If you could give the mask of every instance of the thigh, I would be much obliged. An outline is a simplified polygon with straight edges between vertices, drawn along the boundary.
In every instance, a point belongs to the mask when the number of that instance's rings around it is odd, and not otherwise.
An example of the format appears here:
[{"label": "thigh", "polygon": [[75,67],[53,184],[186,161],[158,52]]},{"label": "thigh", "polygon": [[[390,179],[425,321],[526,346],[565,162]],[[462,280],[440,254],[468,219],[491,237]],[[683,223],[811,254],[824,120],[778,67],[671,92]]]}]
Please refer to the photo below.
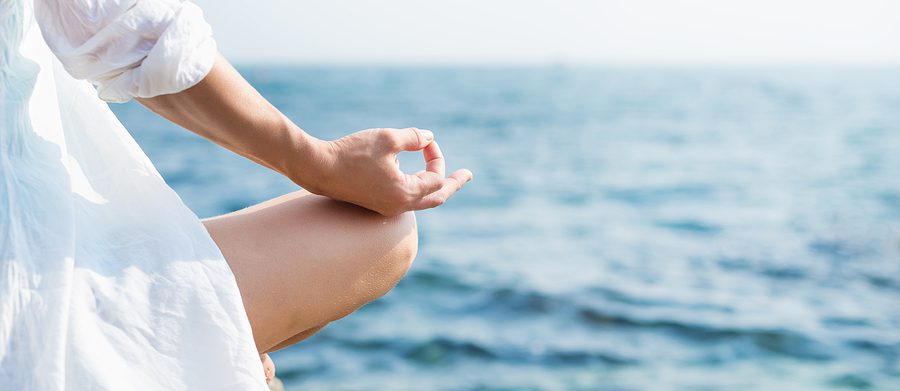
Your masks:
[{"label": "thigh", "polygon": [[296,335],[347,315],[362,305],[386,293],[406,271],[415,255],[417,239],[415,219],[411,213],[393,217],[386,217],[353,205],[298,191],[237,212],[205,220],[204,223],[234,272],[259,350],[265,352]]}]

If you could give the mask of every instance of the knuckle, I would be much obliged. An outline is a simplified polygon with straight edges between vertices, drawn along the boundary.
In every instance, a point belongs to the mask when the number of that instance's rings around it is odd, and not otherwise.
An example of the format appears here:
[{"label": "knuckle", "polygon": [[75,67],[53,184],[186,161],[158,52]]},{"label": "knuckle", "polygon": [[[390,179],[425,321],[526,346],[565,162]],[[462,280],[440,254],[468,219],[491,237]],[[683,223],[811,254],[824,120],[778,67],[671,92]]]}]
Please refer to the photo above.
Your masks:
[{"label": "knuckle", "polygon": [[396,132],[392,131],[388,129],[378,129],[376,134],[378,138],[388,145],[395,146],[399,144],[399,138]]},{"label": "knuckle", "polygon": [[384,129],[380,128],[371,128],[365,130],[361,132],[367,136],[375,139],[379,139],[384,131]]}]

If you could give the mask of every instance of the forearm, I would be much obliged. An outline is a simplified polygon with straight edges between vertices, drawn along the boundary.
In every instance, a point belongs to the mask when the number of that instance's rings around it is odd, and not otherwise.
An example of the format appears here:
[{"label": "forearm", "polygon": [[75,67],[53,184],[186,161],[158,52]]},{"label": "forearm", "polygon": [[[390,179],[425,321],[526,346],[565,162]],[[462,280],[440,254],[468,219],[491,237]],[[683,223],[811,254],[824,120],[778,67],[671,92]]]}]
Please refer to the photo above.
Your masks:
[{"label": "forearm", "polygon": [[140,103],[161,116],[236,153],[274,170],[303,185],[299,172],[312,176],[316,174],[310,166],[324,143],[307,134],[261,96],[222,56],[218,56],[215,64],[207,76],[198,84],[182,92],[150,98],[137,99]]},{"label": "forearm", "polygon": [[[367,129],[330,142],[319,140],[305,133],[267,101],[222,57],[218,56],[213,68],[205,78],[194,86],[178,93],[137,100],[159,115],[232,151],[280,173],[310,192],[361,206],[388,216],[398,215],[406,211],[430,208],[441,205],[473,176],[468,170],[458,170],[446,178],[443,156],[431,132],[414,128],[398,129]],[[407,174],[401,171],[397,162],[397,154],[403,151],[422,151],[426,164],[425,170],[414,174]]]}]

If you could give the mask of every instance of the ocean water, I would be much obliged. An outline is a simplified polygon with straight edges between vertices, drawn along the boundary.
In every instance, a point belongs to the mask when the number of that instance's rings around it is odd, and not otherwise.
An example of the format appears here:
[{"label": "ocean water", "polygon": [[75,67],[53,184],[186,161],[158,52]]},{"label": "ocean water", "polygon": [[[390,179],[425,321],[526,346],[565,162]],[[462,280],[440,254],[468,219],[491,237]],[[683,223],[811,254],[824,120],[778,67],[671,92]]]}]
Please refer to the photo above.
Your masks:
[{"label": "ocean water", "polygon": [[[900,389],[900,69],[730,69],[498,68],[244,67],[241,71],[263,94],[309,132],[327,140],[363,128],[417,126],[434,130],[452,168],[472,168],[476,179],[444,207],[418,213],[421,243],[416,264],[395,290],[305,342],[272,355],[289,390],[758,390]],[[164,121],[134,103],[112,106],[170,184],[201,217],[225,213],[296,189],[291,183]],[[416,171],[419,157],[403,156],[403,166]]]}]

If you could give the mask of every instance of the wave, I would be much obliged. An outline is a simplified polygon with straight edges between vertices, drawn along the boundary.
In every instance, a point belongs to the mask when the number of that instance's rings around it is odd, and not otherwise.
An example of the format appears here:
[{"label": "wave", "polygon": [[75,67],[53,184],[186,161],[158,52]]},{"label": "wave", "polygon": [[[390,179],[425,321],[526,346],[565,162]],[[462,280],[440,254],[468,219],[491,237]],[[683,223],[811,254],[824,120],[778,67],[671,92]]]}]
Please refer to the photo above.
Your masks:
[{"label": "wave", "polygon": [[355,351],[365,351],[370,354],[381,353],[400,357],[409,362],[419,365],[446,365],[474,360],[483,361],[498,361],[511,364],[532,364],[565,366],[602,365],[611,366],[636,365],[640,363],[638,359],[627,357],[612,353],[594,350],[580,350],[553,348],[534,348],[526,346],[514,346],[498,343],[492,344],[457,338],[450,338],[441,336],[423,339],[366,339],[348,338],[331,335],[319,337],[320,342]]}]

